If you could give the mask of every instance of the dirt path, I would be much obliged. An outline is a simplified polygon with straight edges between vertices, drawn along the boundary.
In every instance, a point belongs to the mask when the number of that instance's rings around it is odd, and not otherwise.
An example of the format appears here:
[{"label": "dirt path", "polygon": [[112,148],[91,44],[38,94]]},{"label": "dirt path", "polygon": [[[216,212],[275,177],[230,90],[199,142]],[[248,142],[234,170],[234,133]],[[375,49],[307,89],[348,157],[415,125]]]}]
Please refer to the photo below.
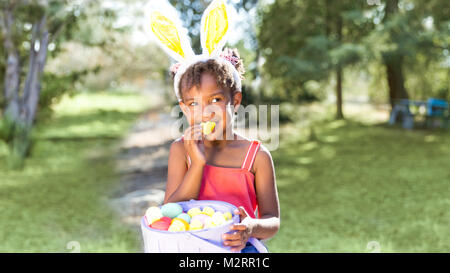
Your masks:
[{"label": "dirt path", "polygon": [[110,202],[112,208],[116,210],[124,223],[139,227],[140,219],[148,207],[161,204],[163,200],[166,180],[169,149],[174,137],[171,130],[175,118],[171,117],[169,110],[162,107],[151,109],[141,115],[126,138],[121,143],[116,160],[117,164],[117,168],[120,178],[119,188],[113,193]]}]

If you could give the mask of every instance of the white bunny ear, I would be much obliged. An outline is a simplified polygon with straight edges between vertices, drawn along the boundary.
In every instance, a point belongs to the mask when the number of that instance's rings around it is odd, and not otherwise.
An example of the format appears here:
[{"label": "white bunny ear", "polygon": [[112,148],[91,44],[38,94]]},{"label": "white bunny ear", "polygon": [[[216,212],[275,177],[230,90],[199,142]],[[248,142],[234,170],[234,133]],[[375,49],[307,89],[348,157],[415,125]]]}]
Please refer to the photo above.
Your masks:
[{"label": "white bunny ear", "polygon": [[150,24],[152,32],[157,42],[162,49],[166,51],[166,53],[174,59],[179,62],[183,62],[194,55],[193,51],[190,45],[189,40],[187,36],[187,32],[177,21],[170,18],[159,11],[152,11],[150,15]]},{"label": "white bunny ear", "polygon": [[229,18],[230,14],[229,9],[226,5],[223,0],[214,0],[207,8],[204,12],[202,16],[201,25],[201,42],[203,54],[209,56],[218,55],[224,46],[226,42],[230,27],[229,22]]}]

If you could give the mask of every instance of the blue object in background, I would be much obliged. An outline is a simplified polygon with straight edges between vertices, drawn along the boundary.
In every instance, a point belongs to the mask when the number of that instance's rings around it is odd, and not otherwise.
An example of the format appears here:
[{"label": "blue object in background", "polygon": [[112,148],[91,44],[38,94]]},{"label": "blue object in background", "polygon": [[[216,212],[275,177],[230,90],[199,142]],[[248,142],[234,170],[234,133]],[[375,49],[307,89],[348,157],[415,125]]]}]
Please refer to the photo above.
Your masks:
[{"label": "blue object in background", "polygon": [[448,108],[448,102],[444,100],[441,99],[429,98],[427,104],[427,115],[436,117],[437,116],[443,116],[444,112],[445,109]]}]

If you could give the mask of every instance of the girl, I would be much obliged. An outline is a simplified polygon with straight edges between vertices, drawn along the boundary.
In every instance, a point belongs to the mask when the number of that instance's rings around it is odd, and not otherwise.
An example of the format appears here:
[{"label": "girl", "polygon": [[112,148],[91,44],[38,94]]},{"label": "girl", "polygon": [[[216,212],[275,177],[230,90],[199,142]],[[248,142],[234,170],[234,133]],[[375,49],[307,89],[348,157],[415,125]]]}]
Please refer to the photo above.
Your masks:
[{"label": "girl", "polygon": [[[271,237],[279,230],[279,207],[273,163],[269,151],[258,141],[253,141],[246,138],[233,131],[233,117],[232,108],[237,109],[242,99],[242,93],[237,90],[233,77],[228,68],[216,60],[212,59],[205,62],[199,62],[189,67],[181,78],[179,87],[181,98],[179,104],[190,125],[185,131],[183,136],[173,142],[170,149],[168,169],[168,177],[164,202],[178,202],[192,199],[205,200],[219,200],[228,202],[238,207],[241,220],[240,224],[232,226],[232,233],[223,234],[224,245],[231,246],[233,251],[239,251],[245,247],[249,237],[255,237],[259,239],[266,239]],[[205,136],[200,122],[214,121],[216,125],[213,132]],[[237,52],[226,49],[227,53],[239,60],[235,67],[242,72],[242,63],[239,58]],[[216,111],[207,111],[211,108]]]},{"label": "girl", "polygon": [[[200,36],[203,54],[195,56],[186,36],[187,31],[182,28],[178,20],[157,11],[151,13],[151,29],[158,44],[173,58],[179,62],[171,68],[174,81],[174,89],[181,108],[189,123],[189,127],[184,131],[184,135],[171,144],[168,163],[168,175],[164,203],[186,201],[191,199],[206,200],[221,200],[235,205],[239,209],[235,213],[240,215],[241,223],[231,226],[231,231],[223,235],[224,246],[230,246],[233,251],[252,252],[251,246],[246,247],[249,238],[268,239],[276,234],[280,225],[280,214],[273,162],[269,151],[257,140],[250,140],[233,131],[233,113],[240,105],[242,98],[241,80],[244,69],[237,50],[222,50],[230,29],[229,20],[231,13],[228,6],[221,0],[213,0],[202,16]],[[212,132],[205,135],[200,124],[204,122],[215,122],[215,127]]]}]

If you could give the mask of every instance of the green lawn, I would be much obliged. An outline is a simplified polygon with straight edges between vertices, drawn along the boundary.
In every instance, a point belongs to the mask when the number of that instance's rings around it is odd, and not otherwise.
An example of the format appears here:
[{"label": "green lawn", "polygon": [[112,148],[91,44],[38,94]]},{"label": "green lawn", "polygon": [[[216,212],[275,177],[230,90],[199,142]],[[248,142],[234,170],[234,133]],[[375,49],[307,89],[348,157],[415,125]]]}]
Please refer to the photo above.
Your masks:
[{"label": "green lawn", "polygon": [[135,232],[123,226],[106,204],[107,197],[118,183],[118,176],[114,171],[114,158],[119,142],[137,118],[148,106],[142,95],[127,93],[79,94],[73,98],[66,98],[54,107],[55,113],[54,118],[38,126],[36,130],[37,141],[33,148],[31,157],[26,160],[25,168],[20,171],[8,171],[5,167],[6,151],[5,144],[0,142],[0,252],[70,252],[66,245],[73,240],[80,244],[81,252],[127,252],[140,251],[140,241]]},{"label": "green lawn", "polygon": [[[449,196],[450,170],[450,136],[448,132],[416,130],[410,131],[379,125],[369,125],[352,121],[334,121],[325,119],[317,119],[314,126],[318,141],[307,141],[307,130],[297,124],[290,124],[282,128],[279,148],[271,153],[275,164],[281,208],[281,231],[267,243],[271,252],[370,252],[366,247],[370,241],[378,241],[381,252],[449,252],[450,200]],[[141,95],[117,93],[80,94],[64,100],[56,106],[54,118],[38,127],[36,133],[38,140],[23,171],[7,171],[4,165],[7,156],[4,144],[0,142],[0,252],[70,252],[66,245],[73,240],[79,242],[82,252],[141,252],[139,234],[121,224],[105,202],[112,189],[118,186],[118,176],[114,171],[114,159],[119,141],[148,105]]]},{"label": "green lawn", "polygon": [[317,122],[315,128],[318,141],[308,141],[305,130],[292,124],[283,129],[279,149],[272,152],[276,170],[281,210],[281,228],[279,233],[267,243],[271,252],[372,252],[372,248],[366,248],[369,241],[378,241],[381,252],[450,252],[450,198],[449,194],[450,174],[450,136],[448,132],[419,130],[407,131],[382,125],[369,125],[353,121],[328,121]]}]

